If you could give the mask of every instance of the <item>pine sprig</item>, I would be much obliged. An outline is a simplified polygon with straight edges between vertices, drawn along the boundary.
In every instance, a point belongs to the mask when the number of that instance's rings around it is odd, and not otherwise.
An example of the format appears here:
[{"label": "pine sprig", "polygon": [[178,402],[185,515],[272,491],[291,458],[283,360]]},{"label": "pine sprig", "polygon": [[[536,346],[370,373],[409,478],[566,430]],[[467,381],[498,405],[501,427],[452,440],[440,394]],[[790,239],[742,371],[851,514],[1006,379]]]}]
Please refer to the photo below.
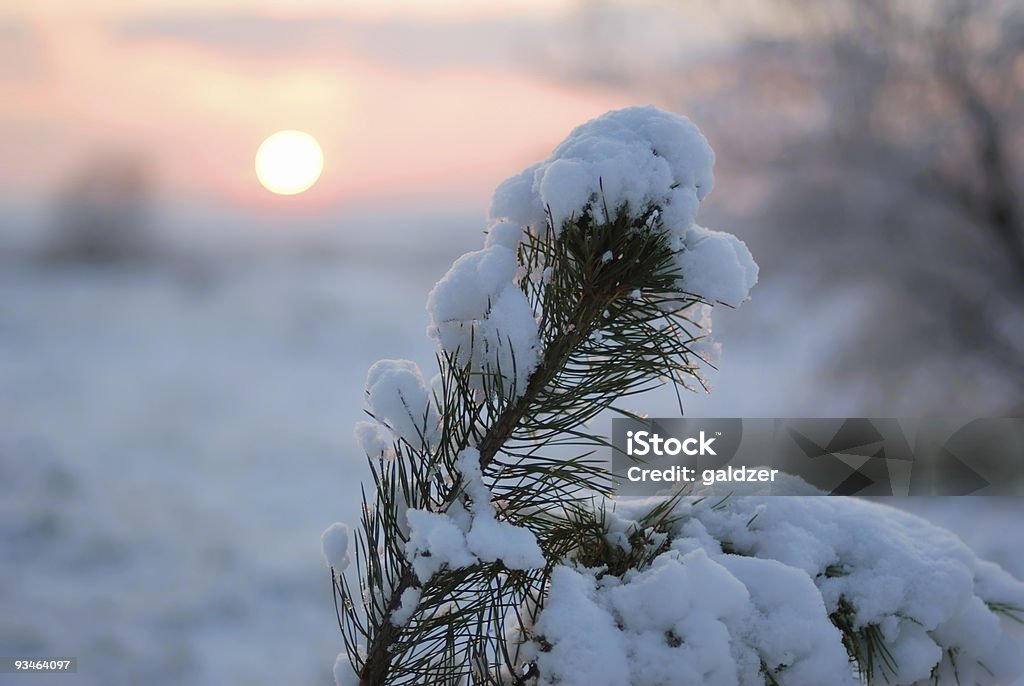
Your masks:
[{"label": "pine sprig", "polygon": [[995,601],[987,601],[986,604],[990,611],[994,613],[1005,617],[1019,624],[1024,624],[1024,608],[1010,603]]},{"label": "pine sprig", "polygon": [[[599,529],[598,514],[586,502],[595,493],[606,494],[610,486],[604,460],[595,455],[608,441],[585,430],[586,423],[624,398],[669,381],[683,386],[697,379],[691,348],[700,332],[683,311],[700,299],[678,290],[679,277],[671,244],[654,207],[635,214],[624,206],[598,220],[590,210],[540,234],[526,234],[517,252],[523,275],[518,284],[538,316],[541,358],[521,390],[509,383],[517,370],[475,369],[459,362],[458,350],[440,353],[441,385],[435,396],[441,420],[437,438],[417,445],[398,439],[390,459],[369,458],[375,493],[364,494],[361,526],[355,537],[360,599],[344,578],[335,583],[343,641],[364,686],[429,682],[435,684],[498,683],[498,673],[515,668],[514,649],[505,643],[509,622],[532,623],[543,598],[548,570],[509,570],[500,561],[456,569],[443,568],[425,582],[418,579],[404,550],[409,537],[405,514],[410,508],[439,513],[470,505],[456,460],[466,448],[476,446],[484,479],[493,496],[498,518],[534,531],[550,566],[564,559],[578,543],[571,540],[581,531]],[[419,598],[414,609],[402,607],[411,592]],[[401,607],[408,616],[393,622]]]},{"label": "pine sprig", "polygon": [[840,598],[836,610],[829,615],[831,622],[841,632],[843,644],[847,651],[851,662],[856,669],[863,682],[869,685],[876,683],[879,676],[887,684],[889,675],[897,675],[897,664],[893,655],[882,634],[881,628],[876,624],[856,625],[856,610],[846,598]]}]

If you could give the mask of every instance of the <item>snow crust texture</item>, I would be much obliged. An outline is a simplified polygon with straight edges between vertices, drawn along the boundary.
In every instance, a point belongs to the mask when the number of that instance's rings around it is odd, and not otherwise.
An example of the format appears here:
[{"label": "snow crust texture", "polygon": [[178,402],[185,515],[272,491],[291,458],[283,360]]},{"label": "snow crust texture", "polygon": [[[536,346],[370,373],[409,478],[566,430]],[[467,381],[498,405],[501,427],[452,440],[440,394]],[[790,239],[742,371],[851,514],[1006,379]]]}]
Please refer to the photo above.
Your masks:
[{"label": "snow crust texture", "polygon": [[[553,574],[548,602],[535,627],[551,649],[532,652],[541,671],[540,686],[656,685],[670,682],[728,686],[776,683],[788,686],[849,685],[859,683],[849,663],[842,635],[828,616],[843,613],[851,631],[870,632],[883,640],[889,655],[874,660],[875,683],[912,686],[939,684],[1010,684],[1024,669],[1024,640],[1018,623],[992,610],[997,605],[1024,606],[1024,586],[993,564],[978,560],[955,536],[914,516],[884,506],[848,498],[749,496],[684,503],[670,546],[649,567],[618,578],[590,569],[561,566]],[[611,518],[609,541],[618,545],[651,501],[621,505]]]}]

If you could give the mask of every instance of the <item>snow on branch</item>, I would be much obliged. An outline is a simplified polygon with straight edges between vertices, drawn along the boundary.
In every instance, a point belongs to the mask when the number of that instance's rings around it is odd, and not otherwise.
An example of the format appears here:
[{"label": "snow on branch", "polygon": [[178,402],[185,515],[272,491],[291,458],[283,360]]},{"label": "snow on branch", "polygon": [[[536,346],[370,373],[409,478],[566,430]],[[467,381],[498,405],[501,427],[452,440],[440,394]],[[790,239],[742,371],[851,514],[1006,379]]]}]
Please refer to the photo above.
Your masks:
[{"label": "snow on branch", "polygon": [[570,561],[554,568],[547,603],[520,649],[524,662],[538,665],[539,685],[646,686],[669,683],[811,686],[815,684],[855,685],[861,680],[881,684],[1010,684],[1024,669],[1019,618],[1006,610],[1024,606],[1024,586],[996,566],[977,559],[955,536],[905,512],[852,498],[815,496],[745,496],[728,498],[681,498],[670,502],[671,514],[652,527],[651,511],[665,499],[606,502],[604,532],[615,553],[651,546],[659,550],[650,563],[612,574],[614,553],[604,553],[605,560]]},{"label": "snow on branch", "polygon": [[546,159],[500,184],[495,194],[491,210],[492,219],[504,219],[542,232],[549,223],[557,234],[565,222],[588,212],[600,223],[624,207],[637,211],[653,208],[659,222],[671,236],[680,271],[681,289],[711,301],[739,305],[757,281],[758,268],[743,242],[730,234],[709,230],[694,224],[699,204],[712,189],[714,153],[696,126],[686,118],[651,107],[637,107],[611,112],[576,129]]},{"label": "snow on branch", "polygon": [[335,524],[323,536],[345,648],[333,668],[338,686],[420,684],[531,686],[639,686],[671,684],[822,686],[865,680],[876,683],[1004,683],[1020,669],[1021,644],[1011,630],[1023,617],[1024,589],[995,567],[977,560],[949,534],[886,508],[846,499],[688,496],[629,503],[612,498],[603,453],[609,442],[588,429],[588,421],[630,397],[666,382],[689,388],[699,385],[710,347],[710,308],[717,303],[740,305],[758,279],[758,268],[742,240],[695,224],[699,202],[712,190],[714,153],[690,120],[651,107],[637,107],[608,113],[577,128],[548,158],[504,182],[495,193],[485,246],[458,259],[427,296],[428,334],[437,344],[438,373],[428,385],[414,362],[385,360],[371,367],[364,392],[369,420],[356,425],[356,440],[367,455],[370,474],[361,521],[351,532]]}]

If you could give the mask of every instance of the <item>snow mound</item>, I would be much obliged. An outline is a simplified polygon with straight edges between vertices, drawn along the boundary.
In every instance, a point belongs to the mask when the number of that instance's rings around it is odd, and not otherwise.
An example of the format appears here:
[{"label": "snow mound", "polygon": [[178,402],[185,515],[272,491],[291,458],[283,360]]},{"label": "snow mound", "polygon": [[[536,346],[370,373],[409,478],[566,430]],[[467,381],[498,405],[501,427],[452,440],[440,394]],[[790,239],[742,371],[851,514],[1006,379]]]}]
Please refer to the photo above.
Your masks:
[{"label": "snow mound", "polygon": [[386,459],[394,456],[391,433],[379,422],[366,420],[355,423],[353,434],[357,444],[364,453],[368,456]]},{"label": "snow mound", "polygon": [[596,578],[592,570],[557,569],[553,575],[549,600],[535,628],[553,646],[536,657],[541,676],[539,686],[613,685],[654,686],[670,683],[697,683],[712,686],[764,686],[764,670],[786,665],[788,683],[855,685],[838,631],[826,618],[820,598],[810,580],[791,569],[773,561],[721,556],[715,561],[703,549],[697,549],[685,554],[669,550],[644,571],[633,571],[621,580],[614,577]]},{"label": "snow mound", "polygon": [[886,506],[850,498],[806,497],[738,498],[717,510],[702,503],[685,529],[713,549],[722,550],[721,541],[728,541],[731,552],[758,558],[773,559],[802,572],[815,582],[828,613],[849,612],[852,629],[878,631],[892,655],[892,665],[880,660],[873,675],[882,683],[911,684],[931,678],[933,668],[954,683],[1005,684],[1024,671],[1024,653],[1017,625],[989,609],[990,602],[1024,608],[1024,585],[994,571],[992,566],[978,559],[957,537],[914,516]]},{"label": "snow mound", "polygon": [[[591,569],[559,568],[553,576],[549,599],[535,627],[551,649],[535,653],[542,686],[627,683],[637,686],[671,683],[764,685],[767,676],[786,686],[856,683],[844,646],[871,638],[878,642],[871,676],[877,683],[908,686],[927,683],[1008,684],[1024,671],[1021,626],[999,609],[1024,607],[1024,585],[994,565],[978,560],[955,536],[920,519],[885,506],[849,498],[740,496],[726,499],[691,499],[680,504],[670,546],[646,569],[630,571],[620,578]],[[653,501],[619,502],[608,520],[609,542],[621,545]]]},{"label": "snow mound", "polygon": [[502,562],[506,568],[523,570],[539,568],[545,566],[545,559],[534,534],[529,530],[497,519],[489,491],[483,482],[479,462],[479,451],[469,448],[462,452],[458,459],[458,465],[464,480],[464,492],[471,500],[469,512],[459,502],[452,506],[447,513],[435,513],[424,510],[410,509],[407,514],[410,527],[410,533],[406,549],[417,577],[424,582],[443,568],[457,568],[471,566],[479,562]]},{"label": "snow mound", "polygon": [[336,686],[359,686],[360,679],[352,667],[348,656],[344,651],[338,654],[333,667],[333,675]]},{"label": "snow mound", "polygon": [[538,364],[540,345],[537,322],[531,305],[515,282],[518,265],[514,247],[522,230],[506,222],[493,225],[488,237],[488,247],[461,256],[434,287],[428,296],[427,309],[430,319],[428,334],[445,351],[453,355],[460,365],[468,365],[474,374],[473,380],[478,390],[484,390],[482,374],[500,378],[509,396],[517,397],[525,390],[529,376]]},{"label": "snow mound", "polygon": [[682,248],[677,254],[676,262],[680,272],[682,289],[700,297],[708,302],[720,302],[736,306],[743,302],[758,279],[758,267],[745,243],[732,234],[711,230],[694,224],[682,235]]},{"label": "snow mound", "polygon": [[604,205],[613,210],[625,205],[637,212],[649,206],[658,206],[667,225],[687,227],[694,221],[699,203],[712,189],[714,152],[696,126],[686,118],[651,106],[642,106],[609,112],[576,128],[546,159],[502,183],[495,192],[491,210],[491,218],[502,218],[539,230],[545,226],[548,208],[556,231],[566,219],[588,208],[597,213],[603,212]]},{"label": "snow mound", "polygon": [[[401,439],[414,446],[431,445],[436,438],[438,427],[438,417],[418,365],[408,360],[380,360],[369,369],[365,389],[367,410],[380,423],[387,427],[395,437]],[[379,446],[380,437],[374,439],[365,426],[356,426],[357,438],[369,455],[378,452],[387,452]]]},{"label": "snow mound", "polygon": [[680,289],[711,303],[720,302],[739,306],[757,281],[758,268],[744,242],[732,235],[703,228],[694,223],[701,200],[712,190],[714,153],[697,127],[685,117],[647,105],[609,112],[574,129],[546,160],[529,167],[498,186],[492,202],[491,218],[502,221],[501,237],[492,243],[508,245],[519,237],[504,225],[523,227],[543,235],[549,222],[557,234],[567,220],[588,213],[599,222],[606,220],[606,209],[613,213],[624,209],[638,217],[651,210],[671,236],[680,275]]},{"label": "snow mound", "polygon": [[329,526],[321,536],[322,553],[327,565],[334,569],[335,573],[341,574],[349,566],[350,560],[348,553],[349,537],[349,527],[343,523],[338,522]]}]

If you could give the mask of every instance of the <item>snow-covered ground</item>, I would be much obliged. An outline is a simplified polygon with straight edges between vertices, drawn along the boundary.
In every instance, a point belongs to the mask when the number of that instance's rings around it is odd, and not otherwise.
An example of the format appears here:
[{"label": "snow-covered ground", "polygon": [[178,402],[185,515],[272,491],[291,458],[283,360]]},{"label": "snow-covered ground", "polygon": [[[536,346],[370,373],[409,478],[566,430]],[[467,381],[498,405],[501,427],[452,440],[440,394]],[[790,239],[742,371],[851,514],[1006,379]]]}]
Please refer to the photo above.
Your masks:
[{"label": "snow-covered ground", "polygon": [[[365,370],[380,357],[410,357],[429,370],[434,356],[423,305],[429,288],[462,249],[455,247],[444,260],[273,260],[98,269],[3,265],[0,270],[0,653],[77,656],[79,674],[50,680],[52,684],[327,684],[339,644],[327,572],[320,556],[319,534],[331,521],[356,519],[358,483],[365,474],[350,428],[360,416]],[[856,403],[839,393],[828,403],[814,389],[813,349],[827,343],[812,331],[841,335],[840,321],[804,315],[807,331],[768,327],[786,298],[784,286],[767,280],[740,311],[715,313],[725,350],[713,395],[687,398],[687,412],[709,416],[834,415],[856,410]],[[1022,499],[905,499],[898,504],[953,530],[978,551],[1024,579],[1024,549],[1018,527],[1024,512]],[[674,396],[660,393],[636,404],[652,414],[673,412]],[[43,683],[38,677],[0,676],[0,684]]]},{"label": "snow-covered ground", "polygon": [[379,279],[380,265],[255,263],[214,273],[191,270],[8,269],[0,280],[0,444],[0,654],[59,654],[79,657],[79,675],[66,683],[237,684],[327,683],[339,643],[327,574],[320,556],[319,532],[335,519],[353,519],[363,458],[355,452],[350,425],[359,417],[364,371],[377,357],[417,350],[429,355],[422,307],[409,307],[436,276],[401,268]]}]

